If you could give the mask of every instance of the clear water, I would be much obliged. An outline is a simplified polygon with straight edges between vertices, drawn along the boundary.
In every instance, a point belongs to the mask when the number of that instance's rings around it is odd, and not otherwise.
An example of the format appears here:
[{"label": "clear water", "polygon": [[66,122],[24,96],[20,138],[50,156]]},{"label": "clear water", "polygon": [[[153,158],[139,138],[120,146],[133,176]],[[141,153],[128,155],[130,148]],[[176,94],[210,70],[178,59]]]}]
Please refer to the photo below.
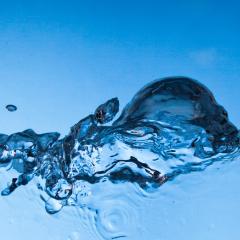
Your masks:
[{"label": "clear water", "polygon": [[[30,129],[10,135],[0,135],[1,206],[13,205],[16,217],[3,224],[6,237],[10,238],[24,227],[30,221],[32,226],[23,234],[29,240],[38,227],[36,239],[157,239],[199,239],[226,239],[222,236],[236,236],[239,231],[234,216],[239,217],[240,212],[237,205],[240,195],[237,190],[239,162],[239,134],[237,128],[229,121],[226,110],[216,102],[213,95],[206,87],[191,79],[178,77],[164,79],[153,82],[141,89],[124,109],[119,118],[112,122],[119,109],[118,99],[114,98],[99,106],[94,113],[81,120],[72,127],[68,135],[61,139],[58,132],[39,134]],[[24,225],[14,223],[19,215],[24,219]],[[2,214],[12,214],[3,210]]]}]

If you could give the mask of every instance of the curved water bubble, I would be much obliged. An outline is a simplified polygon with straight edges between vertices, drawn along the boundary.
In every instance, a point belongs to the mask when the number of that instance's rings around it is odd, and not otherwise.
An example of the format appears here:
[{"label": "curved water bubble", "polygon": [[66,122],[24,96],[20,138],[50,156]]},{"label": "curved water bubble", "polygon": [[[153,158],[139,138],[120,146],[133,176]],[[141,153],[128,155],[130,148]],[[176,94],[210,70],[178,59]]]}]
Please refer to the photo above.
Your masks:
[{"label": "curved water bubble", "polygon": [[183,118],[173,124],[180,125],[185,122],[186,123],[202,127],[209,134],[214,138],[212,143],[216,146],[227,144],[230,140],[232,144],[238,144],[240,140],[235,136],[239,133],[237,129],[228,119],[228,115],[225,109],[217,103],[212,93],[205,86],[198,82],[189,78],[183,77],[171,77],[152,82],[143,88],[134,96],[132,100],[124,109],[120,117],[112,125],[122,125],[131,123],[134,124],[142,121],[143,120],[151,120],[167,122],[169,121],[165,114],[172,116],[180,116]]}]

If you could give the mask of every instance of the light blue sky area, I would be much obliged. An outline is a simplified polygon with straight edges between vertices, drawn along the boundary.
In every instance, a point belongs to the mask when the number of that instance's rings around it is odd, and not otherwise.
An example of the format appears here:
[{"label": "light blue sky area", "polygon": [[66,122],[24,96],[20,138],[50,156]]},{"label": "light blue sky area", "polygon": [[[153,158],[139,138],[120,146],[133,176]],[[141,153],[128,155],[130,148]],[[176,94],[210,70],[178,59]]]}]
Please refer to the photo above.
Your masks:
[{"label": "light blue sky area", "polygon": [[[23,130],[27,128],[32,128],[39,132],[58,131],[65,134],[71,125],[94,110],[97,106],[110,98],[118,96],[122,107],[128,102],[138,89],[150,81],[161,77],[176,75],[183,75],[195,78],[207,85],[215,94],[216,98],[228,111],[233,122],[240,127],[240,106],[238,100],[240,84],[240,16],[239,11],[240,5],[239,1],[140,1],[96,1],[0,1],[0,81],[1,85],[0,104],[0,132],[9,133]],[[5,109],[5,105],[10,103],[18,105],[18,112],[10,113]]]}]

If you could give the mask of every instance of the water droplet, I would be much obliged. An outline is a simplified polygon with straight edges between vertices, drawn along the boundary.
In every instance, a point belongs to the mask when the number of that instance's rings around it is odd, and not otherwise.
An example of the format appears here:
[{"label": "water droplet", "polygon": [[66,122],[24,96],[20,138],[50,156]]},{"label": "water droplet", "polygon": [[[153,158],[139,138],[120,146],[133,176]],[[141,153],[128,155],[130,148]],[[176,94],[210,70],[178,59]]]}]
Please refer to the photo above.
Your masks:
[{"label": "water droplet", "polygon": [[9,112],[13,112],[17,110],[17,107],[15,105],[9,104],[5,106],[7,107],[6,108]]}]

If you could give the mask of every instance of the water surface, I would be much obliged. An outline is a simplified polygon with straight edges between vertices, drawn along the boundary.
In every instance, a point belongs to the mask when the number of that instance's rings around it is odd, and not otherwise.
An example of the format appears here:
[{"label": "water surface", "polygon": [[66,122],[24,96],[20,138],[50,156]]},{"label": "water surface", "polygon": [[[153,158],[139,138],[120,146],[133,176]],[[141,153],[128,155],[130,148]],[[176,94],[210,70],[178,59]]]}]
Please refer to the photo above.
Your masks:
[{"label": "water surface", "polygon": [[[154,81],[141,89],[123,110],[118,119],[113,120],[119,109],[118,98],[113,98],[102,104],[92,113],[71,127],[68,135],[63,138],[57,132],[38,134],[30,129],[9,135],[0,134],[1,198],[5,205],[10,198],[19,203],[18,213],[24,215],[24,211],[33,208],[32,219],[44,214],[43,204],[48,215],[47,219],[58,219],[61,223],[53,223],[41,222],[43,229],[64,225],[63,229],[51,230],[51,239],[157,239],[173,239],[172,231],[178,232],[180,239],[213,239],[209,236],[220,236],[222,231],[228,232],[230,222],[227,207],[221,210],[224,214],[225,221],[218,222],[218,208],[226,204],[233,209],[235,201],[228,199],[226,193],[239,198],[239,194],[232,185],[228,189],[225,182],[235,180],[239,154],[239,130],[229,121],[227,111],[217,103],[212,93],[199,82],[185,77],[174,77]],[[34,200],[30,205],[21,201],[21,197]],[[237,231],[236,223],[232,223],[231,232]],[[204,211],[205,207],[213,209],[214,213]],[[186,229],[191,222],[196,229]],[[202,224],[202,230],[198,227]]]}]

